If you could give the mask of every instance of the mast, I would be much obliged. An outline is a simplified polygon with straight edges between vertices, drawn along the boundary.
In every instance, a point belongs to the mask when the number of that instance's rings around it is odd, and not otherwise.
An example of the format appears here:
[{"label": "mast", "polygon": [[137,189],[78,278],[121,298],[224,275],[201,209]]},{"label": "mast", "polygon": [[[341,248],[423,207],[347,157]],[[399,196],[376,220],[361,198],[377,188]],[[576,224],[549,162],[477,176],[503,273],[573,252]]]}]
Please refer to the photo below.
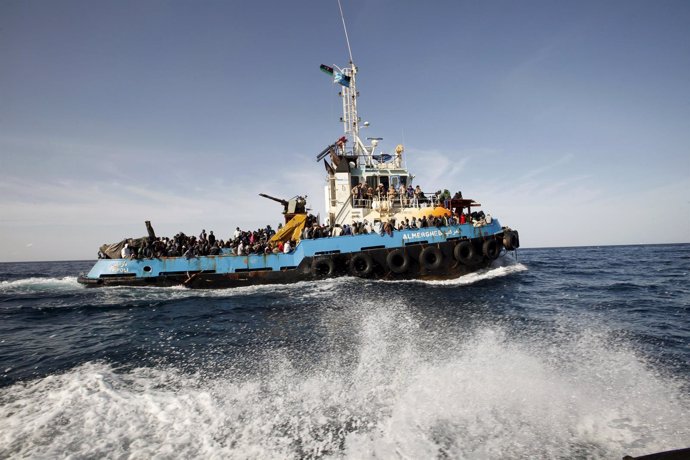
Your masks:
[{"label": "mast", "polygon": [[[359,126],[360,118],[358,117],[357,104],[358,93],[356,87],[356,80],[357,68],[354,63],[346,25],[340,0],[338,0],[338,4],[349,54],[349,66],[341,70],[346,80],[340,81],[342,88],[340,94],[343,101],[343,116],[341,120],[344,126],[344,134],[352,141],[353,149],[353,154],[359,157],[367,152],[359,136]],[[349,81],[349,84],[343,84],[343,81]],[[367,164],[371,163],[367,158]]]},{"label": "mast", "polygon": [[356,88],[356,76],[357,68],[351,61],[350,66],[342,70],[345,75],[350,77],[350,82],[349,87],[345,86],[342,87],[341,94],[343,105],[343,114],[342,121],[344,125],[344,134],[351,139],[353,143],[353,153],[358,154],[363,153],[360,151],[359,128],[359,119],[357,109],[357,100],[358,94]]}]

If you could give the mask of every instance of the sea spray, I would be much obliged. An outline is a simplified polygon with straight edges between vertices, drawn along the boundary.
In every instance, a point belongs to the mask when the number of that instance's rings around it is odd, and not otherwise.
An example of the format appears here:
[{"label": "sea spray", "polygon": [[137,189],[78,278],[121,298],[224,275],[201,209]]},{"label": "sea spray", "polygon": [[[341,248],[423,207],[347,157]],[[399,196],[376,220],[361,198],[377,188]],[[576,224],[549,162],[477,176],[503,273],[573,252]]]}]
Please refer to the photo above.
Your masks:
[{"label": "sea spray", "polygon": [[249,458],[331,456],[352,458],[401,456],[415,458],[446,456],[457,458],[498,457],[554,457],[576,455],[604,458],[663,449],[690,438],[690,432],[683,420],[689,405],[677,382],[659,375],[633,352],[598,331],[578,330],[556,344],[536,337],[513,341],[504,329],[489,324],[458,338],[439,329],[423,331],[403,305],[387,305],[385,309],[366,303],[360,306],[355,329],[360,331],[355,357],[340,357],[335,350],[310,366],[279,350],[264,355],[256,373],[221,372],[215,376],[188,375],[173,368],[120,370],[104,363],[88,363],[61,374],[0,389],[1,456],[57,456],[65,452],[87,457],[119,454],[145,458],[153,455]]},{"label": "sea spray", "polygon": [[2,266],[8,282],[40,277],[57,280],[55,288],[36,286],[44,280],[0,287],[0,457],[93,457],[312,458],[421,457],[480,458],[617,458],[690,445],[686,422],[690,409],[688,353],[689,246],[521,250],[520,262],[458,280],[457,284],[382,282],[347,278],[320,282],[215,291],[147,288],[81,289],[61,280],[79,271],[67,262],[57,267],[47,263]]}]

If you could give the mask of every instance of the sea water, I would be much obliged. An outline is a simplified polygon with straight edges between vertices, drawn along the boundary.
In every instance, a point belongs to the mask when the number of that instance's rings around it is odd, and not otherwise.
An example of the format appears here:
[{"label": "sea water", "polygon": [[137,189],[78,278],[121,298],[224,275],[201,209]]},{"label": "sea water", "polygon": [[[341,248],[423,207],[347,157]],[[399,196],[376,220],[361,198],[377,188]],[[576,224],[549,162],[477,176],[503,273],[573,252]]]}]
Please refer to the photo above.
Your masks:
[{"label": "sea water", "polygon": [[84,288],[76,283],[77,273],[87,271],[93,262],[0,263],[0,458],[462,458],[616,458],[690,446],[690,244],[519,250],[518,259],[508,256],[487,270],[445,282],[389,282],[344,278],[298,284],[203,291],[174,288]]}]

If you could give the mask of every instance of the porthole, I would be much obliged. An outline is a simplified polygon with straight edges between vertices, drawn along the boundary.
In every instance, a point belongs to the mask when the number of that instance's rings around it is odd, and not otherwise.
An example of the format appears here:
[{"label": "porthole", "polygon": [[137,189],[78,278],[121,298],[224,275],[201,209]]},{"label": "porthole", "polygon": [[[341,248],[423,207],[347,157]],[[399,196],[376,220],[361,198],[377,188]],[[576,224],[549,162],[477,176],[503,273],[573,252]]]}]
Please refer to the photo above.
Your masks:
[{"label": "porthole", "polygon": [[152,270],[150,266],[144,266],[143,268],[144,272],[151,272],[151,270]]}]

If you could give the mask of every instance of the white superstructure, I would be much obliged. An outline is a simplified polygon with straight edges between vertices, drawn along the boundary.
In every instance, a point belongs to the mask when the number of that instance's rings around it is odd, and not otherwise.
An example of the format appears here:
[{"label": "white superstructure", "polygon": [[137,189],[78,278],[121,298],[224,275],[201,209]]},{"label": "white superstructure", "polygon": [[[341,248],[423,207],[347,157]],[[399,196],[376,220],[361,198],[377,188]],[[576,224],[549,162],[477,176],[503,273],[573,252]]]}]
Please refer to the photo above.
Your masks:
[{"label": "white superstructure", "polygon": [[366,145],[359,136],[361,119],[358,115],[357,104],[358,94],[356,87],[357,68],[351,61],[348,67],[341,69],[335,67],[321,66],[325,72],[333,71],[335,81],[343,86],[339,95],[343,98],[343,114],[344,136],[326,149],[316,159],[324,159],[328,173],[325,189],[326,213],[329,223],[342,225],[365,220],[372,224],[377,221],[386,222],[394,218],[397,222],[401,218],[418,216],[421,208],[429,208],[438,205],[433,196],[416,195],[410,189],[414,176],[407,170],[403,155],[404,147],[398,144],[393,153],[387,154],[378,150],[380,138],[368,138]]}]

